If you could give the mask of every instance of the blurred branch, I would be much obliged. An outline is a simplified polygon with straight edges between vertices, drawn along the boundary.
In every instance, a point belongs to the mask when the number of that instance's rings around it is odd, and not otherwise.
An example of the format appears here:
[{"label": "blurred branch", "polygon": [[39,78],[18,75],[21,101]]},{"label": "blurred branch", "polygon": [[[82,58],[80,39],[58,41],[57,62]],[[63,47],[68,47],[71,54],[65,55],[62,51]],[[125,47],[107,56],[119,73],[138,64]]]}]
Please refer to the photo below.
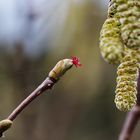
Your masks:
[{"label": "blurred branch", "polygon": [[119,139],[120,140],[130,140],[136,126],[140,117],[140,69],[139,71],[139,76],[137,84],[137,92],[138,90],[137,99],[137,103],[135,107],[129,112],[124,123],[124,125],[120,134]]}]

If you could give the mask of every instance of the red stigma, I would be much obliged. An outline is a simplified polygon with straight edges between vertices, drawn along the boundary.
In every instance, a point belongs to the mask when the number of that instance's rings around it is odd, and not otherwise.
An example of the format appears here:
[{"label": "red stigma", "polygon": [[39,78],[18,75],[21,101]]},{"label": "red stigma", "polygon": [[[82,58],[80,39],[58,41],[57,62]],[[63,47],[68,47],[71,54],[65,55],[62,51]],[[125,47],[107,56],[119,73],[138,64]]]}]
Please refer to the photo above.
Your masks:
[{"label": "red stigma", "polygon": [[76,65],[74,66],[79,67],[83,65],[80,63],[78,58],[76,57],[71,57],[71,58],[73,65]]}]

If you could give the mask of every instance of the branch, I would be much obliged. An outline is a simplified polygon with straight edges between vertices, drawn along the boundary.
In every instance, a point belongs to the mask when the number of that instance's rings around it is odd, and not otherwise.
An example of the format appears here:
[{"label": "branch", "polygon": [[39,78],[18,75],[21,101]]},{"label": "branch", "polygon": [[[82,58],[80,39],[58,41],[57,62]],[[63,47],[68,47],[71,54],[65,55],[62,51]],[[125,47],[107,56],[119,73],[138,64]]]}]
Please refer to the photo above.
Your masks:
[{"label": "branch", "polygon": [[119,139],[120,140],[130,140],[135,128],[137,124],[139,119],[140,119],[140,69],[139,71],[139,76],[137,84],[137,92],[138,90],[137,99],[137,103],[135,107],[129,112],[124,123],[124,125],[120,134]]},{"label": "branch", "polygon": [[10,128],[13,123],[14,119],[27,107],[33,100],[45,91],[52,88],[54,85],[61,77],[63,75],[74,65],[77,67],[82,65],[80,64],[79,60],[75,57],[70,58],[72,59],[64,59],[58,62],[55,66],[50,72],[48,76],[34,91],[24,100],[20,103],[17,107],[7,118],[7,119],[0,121],[0,137],[2,137],[4,132],[8,129]]},{"label": "branch", "polygon": [[21,113],[23,109],[27,106],[38,96],[46,90],[49,89],[51,89],[55,83],[56,82],[52,81],[49,77],[47,78],[33,91],[26,99],[22,101],[18,107],[9,115],[7,119],[12,121]]}]

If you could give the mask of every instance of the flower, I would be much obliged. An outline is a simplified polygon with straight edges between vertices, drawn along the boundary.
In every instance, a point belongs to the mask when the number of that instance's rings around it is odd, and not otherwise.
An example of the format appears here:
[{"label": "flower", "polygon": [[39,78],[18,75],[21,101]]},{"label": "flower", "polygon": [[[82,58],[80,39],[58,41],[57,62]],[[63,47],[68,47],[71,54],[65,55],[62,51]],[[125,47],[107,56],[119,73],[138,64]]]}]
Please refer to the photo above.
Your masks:
[{"label": "flower", "polygon": [[78,58],[76,57],[71,57],[71,58],[73,65],[76,65],[74,66],[79,67],[83,65],[80,63]]}]

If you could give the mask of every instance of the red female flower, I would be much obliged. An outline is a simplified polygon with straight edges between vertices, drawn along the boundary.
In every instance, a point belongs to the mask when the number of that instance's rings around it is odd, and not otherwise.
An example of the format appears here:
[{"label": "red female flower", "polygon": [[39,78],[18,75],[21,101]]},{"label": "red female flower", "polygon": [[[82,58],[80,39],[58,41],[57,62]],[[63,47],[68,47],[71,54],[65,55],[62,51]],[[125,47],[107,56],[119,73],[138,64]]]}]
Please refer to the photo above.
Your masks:
[{"label": "red female flower", "polygon": [[76,57],[71,57],[71,58],[73,65],[76,65],[74,66],[79,67],[83,65],[80,63],[78,58]]}]

